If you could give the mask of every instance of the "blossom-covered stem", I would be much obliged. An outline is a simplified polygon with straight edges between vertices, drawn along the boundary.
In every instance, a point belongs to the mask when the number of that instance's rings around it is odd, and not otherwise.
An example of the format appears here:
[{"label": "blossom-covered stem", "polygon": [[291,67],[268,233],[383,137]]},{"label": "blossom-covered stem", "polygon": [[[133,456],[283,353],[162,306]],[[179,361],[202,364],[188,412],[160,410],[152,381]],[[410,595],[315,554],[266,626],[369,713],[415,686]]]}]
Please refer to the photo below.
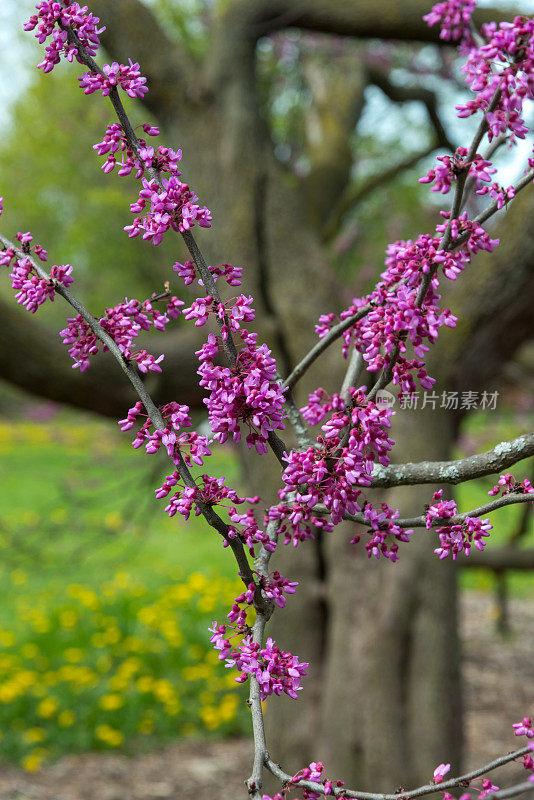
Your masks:
[{"label": "blossom-covered stem", "polygon": [[[385,388],[391,380],[394,367],[401,349],[397,344],[391,354],[387,368],[382,373],[369,394],[369,399],[373,400],[378,390]],[[421,307],[432,279],[440,266],[436,263],[422,279],[415,305]],[[463,245],[469,238],[470,232],[463,233],[454,240],[446,239],[450,225],[445,232],[439,249],[446,249],[452,251]],[[499,210],[498,200],[493,200],[484,210],[474,218],[473,224],[482,224]],[[523,176],[514,186],[514,197],[534,180],[534,168]],[[460,206],[458,213],[461,209],[463,193],[458,194]],[[462,180],[462,176],[458,176],[457,189]],[[441,247],[444,241],[448,244],[445,248]],[[456,209],[456,197],[454,205]],[[451,220],[454,218],[451,212]]]},{"label": "blossom-covered stem", "polygon": [[519,461],[534,455],[534,432],[498,444],[491,450],[461,459],[449,461],[405,463],[386,466],[375,465],[371,484],[372,488],[386,488],[403,485],[430,484],[457,484],[494,473],[502,472]]},{"label": "blossom-covered stem", "polygon": [[[181,235],[191,256],[197,267],[208,293],[220,304],[221,299],[213,277],[199,248],[194,237],[190,231],[182,231]],[[109,97],[121,125],[124,131],[127,142],[133,152],[139,153],[139,142],[120,98],[117,86],[110,87]],[[66,28],[69,41],[76,47],[81,59],[93,73],[104,74],[98,65],[81,44],[77,35],[71,28]],[[229,331],[227,338],[222,341],[228,359],[234,366],[237,358],[237,349]],[[152,167],[146,170],[151,180],[155,180],[160,188],[164,188],[159,172]],[[228,320],[218,320],[221,327],[225,321],[228,326]]]},{"label": "blossom-covered stem", "polygon": [[[357,790],[346,789],[345,787],[332,787],[331,791],[335,795],[340,795],[361,800],[405,800],[447,790],[460,786],[464,786],[468,782],[495,769],[505,765],[531,752],[528,746],[496,759],[477,769],[458,777],[443,781],[438,784],[430,783],[412,790],[399,792],[393,794],[365,792]],[[293,786],[305,788],[325,795],[325,784],[304,780],[293,782],[292,776],[284,772],[268,755],[264,764],[267,769],[284,784],[290,781]],[[510,792],[519,787],[512,787],[487,796],[496,798],[514,796],[503,792]],[[530,791],[534,791],[534,783],[526,782],[519,785]]]},{"label": "blossom-covered stem", "polygon": [[[208,294],[215,299],[217,303],[221,303],[221,298],[213,276],[203,256],[191,231],[180,233],[198,270]],[[235,366],[237,358],[237,352],[230,329],[226,339],[223,338],[223,345],[227,359],[232,366]],[[225,314],[225,321],[228,328],[228,322]],[[219,320],[221,327],[224,320]]]},{"label": "blossom-covered stem", "polygon": [[[520,493],[510,493],[473,510],[460,513],[445,520],[438,518],[433,520],[432,527],[437,527],[444,524],[451,525],[459,524],[464,521],[467,517],[479,517],[492,512],[506,506],[521,503],[525,503],[534,502],[534,494],[530,493],[518,494]],[[399,518],[395,519],[395,524],[401,527],[408,528],[425,528],[427,518],[425,514],[417,517],[407,518]],[[368,526],[368,522],[362,513],[344,515],[343,519]],[[325,507],[317,506],[312,511],[317,514],[328,513]]]},{"label": "blossom-covered stem", "polygon": [[[12,241],[0,233],[0,241],[5,248],[11,248],[19,258],[29,261],[39,276],[45,280],[54,283],[55,292],[61,296],[81,315],[98,339],[103,342],[119,364],[126,375],[144,406],[149,417],[158,430],[165,430],[167,424],[151,397],[137,371],[125,357],[114,340],[102,327],[79,300],[66,288],[59,283],[52,280],[47,272],[32,256],[16,246]],[[236,537],[232,538],[229,534],[229,527],[210,506],[197,501],[197,505],[208,524],[220,533],[231,548],[239,568],[239,574],[247,587],[250,583],[256,583],[241,541]],[[196,486],[194,479],[180,454],[177,467],[185,486],[192,488]]]},{"label": "blossom-covered stem", "polygon": [[[479,146],[488,129],[487,114],[494,111],[499,101],[501,94],[500,89],[497,89],[494,94],[487,109],[484,114],[480,122],[466,157],[465,158],[465,167],[458,176],[449,221],[438,249],[445,250],[449,249],[452,241],[451,228],[453,220],[457,219],[461,211],[463,201],[464,191],[469,171],[469,165],[473,160],[477,152]],[[422,304],[426,291],[421,295],[420,289],[421,302]],[[428,277],[428,284],[431,282],[432,270]],[[434,273],[437,269],[437,264],[434,271]],[[423,285],[423,280],[421,290]]]},{"label": "blossom-covered stem", "polygon": [[[460,215],[466,182],[468,177],[469,167],[465,166],[463,170],[458,174],[448,223],[441,240],[438,249],[446,251],[450,249],[453,242],[452,235],[452,224]],[[489,105],[485,112],[471,143],[465,162],[467,166],[474,158],[481,142],[488,128],[487,114],[495,109],[499,101],[501,92],[498,88],[494,93]],[[373,399],[377,391],[388,385],[393,376],[393,371],[400,354],[400,347],[397,343],[391,354],[387,365],[383,370],[368,398]],[[415,302],[415,308],[422,308],[424,301],[433,279],[439,267],[439,263],[435,262],[430,268],[428,273],[423,275],[421,281]]]},{"label": "blossom-covered stem", "polygon": [[[111,86],[109,93],[109,97],[121,125],[123,129],[129,145],[134,152],[139,151],[139,142],[121,101],[117,86]],[[67,33],[69,43],[75,46],[81,61],[95,74],[104,76],[104,72],[100,68],[96,62],[87,52],[81,43],[76,33],[69,27],[63,26],[60,22],[59,26]],[[148,170],[151,178],[154,178],[159,175],[155,169]]]},{"label": "blossom-covered stem", "polygon": [[[221,303],[221,299],[214,279],[191,231],[182,231],[180,234],[196,266],[207,291],[216,302]],[[116,87],[111,87],[109,96],[120,123],[123,128],[129,146],[134,153],[139,153],[139,142],[127,115]],[[222,337],[223,348],[228,362],[231,367],[235,367],[237,360],[237,350],[231,333],[228,319],[225,312],[222,319],[217,316],[217,322],[220,328],[226,327],[226,335]],[[82,61],[94,73],[103,74],[95,61],[86,51],[75,32],[70,28],[66,28],[69,41],[75,45]],[[271,430],[268,435],[268,441],[274,454],[281,465],[286,466],[282,455],[288,448],[280,437]],[[155,180],[159,187],[163,188],[161,176],[157,170],[150,168],[147,172],[151,180]]]},{"label": "blossom-covered stem", "polygon": [[317,358],[338,338],[349,328],[364,317],[371,311],[372,307],[370,304],[359,309],[357,313],[349,317],[330,329],[328,333],[315,344],[311,349],[295,367],[289,376],[283,381],[283,386],[292,389]]}]

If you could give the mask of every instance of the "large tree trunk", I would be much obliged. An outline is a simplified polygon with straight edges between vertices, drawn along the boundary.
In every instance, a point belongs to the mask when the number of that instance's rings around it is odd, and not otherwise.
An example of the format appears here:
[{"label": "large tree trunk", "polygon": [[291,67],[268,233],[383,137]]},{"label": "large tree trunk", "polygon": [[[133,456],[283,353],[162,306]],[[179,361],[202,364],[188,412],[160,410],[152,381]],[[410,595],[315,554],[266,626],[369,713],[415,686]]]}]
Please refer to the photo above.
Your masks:
[{"label": "large tree trunk", "polygon": [[[272,757],[292,773],[313,759],[324,759],[331,777],[340,777],[365,789],[386,790],[426,779],[439,761],[460,762],[461,712],[454,570],[433,558],[434,538],[422,532],[401,548],[400,564],[368,562],[362,545],[349,545],[349,532],[340,528],[332,535],[276,556],[274,567],[302,583],[296,596],[275,616],[272,631],[281,644],[312,664],[301,701],[271,700],[267,710]],[[146,101],[164,126],[166,143],[184,148],[183,173],[213,213],[214,228],[197,236],[210,264],[229,262],[246,266],[244,291],[254,295],[263,338],[276,352],[283,373],[313,342],[313,323],[321,313],[340,309],[336,283],[300,186],[274,161],[268,133],[258,111],[254,73],[255,42],[259,35],[279,26],[286,12],[287,24],[338,32],[345,21],[354,35],[420,36],[430,40],[436,37],[418,21],[428,3],[382,3],[392,14],[378,13],[374,3],[297,2],[287,18],[286,2],[269,11],[269,4],[230,2],[220,16],[203,82],[182,62],[174,47],[159,31],[147,9],[134,0],[117,0],[112,7],[100,0],[92,4],[108,26],[106,45],[115,59],[139,58],[151,88]],[[455,437],[451,420],[437,412],[408,412],[397,419],[394,434],[402,460],[446,459]],[[270,455],[252,459],[246,454],[247,470],[252,483],[268,501],[274,500],[281,470]],[[342,364],[339,355],[324,356],[320,371],[328,364],[328,375],[319,382],[329,390],[339,390]],[[422,512],[421,491],[403,489],[402,513]],[[317,379],[304,380],[299,401]],[[176,238],[176,258],[186,257],[182,243]],[[338,174],[340,192],[346,180]],[[314,191],[320,192],[319,172]],[[348,180],[350,163],[343,173]]]}]

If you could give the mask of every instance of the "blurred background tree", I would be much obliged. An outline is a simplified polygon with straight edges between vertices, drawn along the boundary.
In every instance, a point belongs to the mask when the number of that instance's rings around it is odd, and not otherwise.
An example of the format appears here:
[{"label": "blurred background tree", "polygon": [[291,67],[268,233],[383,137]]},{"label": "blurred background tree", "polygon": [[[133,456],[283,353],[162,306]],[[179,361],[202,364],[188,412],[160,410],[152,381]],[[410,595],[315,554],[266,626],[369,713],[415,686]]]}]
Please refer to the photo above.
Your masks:
[{"label": "blurred background tree", "polygon": [[[376,280],[388,242],[434,228],[439,207],[417,183],[432,155],[468,141],[470,121],[459,126],[450,111],[462,82],[453,51],[437,45],[437,34],[421,21],[429,3],[415,0],[398,5],[390,0],[294,0],[158,1],[118,0],[111,5],[99,0],[92,5],[108,28],[103,38],[111,60],[138,59],[150,87],[144,106],[130,104],[133,120],[161,124],[164,143],[184,149],[183,174],[214,214],[214,227],[199,238],[210,263],[229,261],[246,267],[245,291],[254,294],[263,337],[274,350],[284,375],[312,343],[319,314],[340,310]],[[307,700],[297,714],[282,698],[273,703],[269,715],[281,751],[295,768],[321,753],[332,772],[373,790],[425,780],[431,766],[445,759],[459,766],[463,746],[455,567],[430,560],[434,542],[419,535],[397,566],[372,564],[340,534],[281,557],[276,565],[302,582],[275,638],[292,642],[301,659],[312,661]],[[52,263],[74,263],[79,293],[94,312],[127,296],[146,297],[171,278],[170,264],[187,257],[179,240],[156,249],[122,234],[135,192],[133,181],[102,174],[93,147],[112,118],[98,96],[86,97],[77,89],[73,70],[66,65],[45,79],[36,72],[15,104],[0,149],[8,231],[29,230],[49,250]],[[479,391],[498,388],[506,364],[530,337],[533,288],[534,233],[523,225],[534,203],[531,192],[514,203],[501,225],[503,246],[449,289],[451,307],[464,322],[437,346],[431,373],[439,376],[438,390]],[[131,395],[105,356],[84,375],[72,370],[56,332],[65,314],[57,303],[45,322],[31,320],[12,304],[6,282],[1,289],[0,371],[6,383],[40,396],[115,418],[123,417]],[[393,431],[404,460],[447,459],[457,440],[463,415],[427,409],[398,416]],[[201,409],[194,354],[203,336],[177,328],[160,342],[166,357],[163,375],[150,377],[152,394],[162,403],[174,398]],[[251,487],[276,486],[276,468],[265,459],[250,461],[241,453]],[[343,366],[341,358],[331,353],[321,364],[324,388],[337,391]],[[433,489],[398,494],[403,512],[420,511]],[[310,383],[304,382],[296,401],[303,404]],[[494,10],[482,9],[477,21],[494,18]],[[508,170],[517,170],[518,160],[511,154]]]}]

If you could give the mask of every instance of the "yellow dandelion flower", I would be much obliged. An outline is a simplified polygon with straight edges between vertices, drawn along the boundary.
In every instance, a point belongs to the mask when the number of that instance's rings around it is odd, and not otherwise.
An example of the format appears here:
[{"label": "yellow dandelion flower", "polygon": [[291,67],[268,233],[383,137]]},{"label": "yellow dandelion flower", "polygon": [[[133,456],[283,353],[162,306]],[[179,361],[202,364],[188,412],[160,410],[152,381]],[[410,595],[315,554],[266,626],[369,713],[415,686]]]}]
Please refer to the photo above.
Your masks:
[{"label": "yellow dandelion flower", "polygon": [[189,585],[193,592],[200,592],[205,589],[209,582],[207,578],[202,574],[197,572],[191,574],[188,581]]},{"label": "yellow dandelion flower", "polygon": [[45,719],[49,719],[53,717],[58,709],[59,705],[58,700],[54,697],[46,697],[37,705],[37,714]]},{"label": "yellow dandelion flower", "polygon": [[99,706],[104,710],[110,711],[120,709],[124,704],[124,698],[120,695],[116,693],[111,693],[102,696],[98,702]]},{"label": "yellow dandelion flower", "polygon": [[216,708],[212,706],[203,706],[200,710],[200,715],[203,722],[206,728],[213,730],[220,726],[221,722],[220,723],[219,715]]},{"label": "yellow dandelion flower", "polygon": [[25,643],[21,648],[21,652],[22,656],[28,659],[33,659],[39,654],[39,650],[38,646],[34,643]]},{"label": "yellow dandelion flower", "polygon": [[46,751],[42,748],[37,748],[28,755],[24,757],[21,761],[21,765],[23,769],[29,772],[39,771],[46,756]]},{"label": "yellow dandelion flower", "polygon": [[106,644],[115,644],[119,641],[121,637],[121,633],[118,627],[114,626],[110,626],[104,631],[103,635],[103,639]]},{"label": "yellow dandelion flower", "polygon": [[10,647],[14,645],[16,641],[16,637],[14,633],[10,631],[0,631],[0,644],[5,647]]},{"label": "yellow dandelion flower", "polygon": [[154,695],[160,702],[167,703],[173,701],[175,698],[175,690],[169,680],[165,679],[159,679],[154,682],[152,691]]},{"label": "yellow dandelion flower", "polygon": [[118,747],[123,743],[124,739],[123,733],[106,724],[100,725],[95,728],[95,734],[96,738],[113,747]]}]

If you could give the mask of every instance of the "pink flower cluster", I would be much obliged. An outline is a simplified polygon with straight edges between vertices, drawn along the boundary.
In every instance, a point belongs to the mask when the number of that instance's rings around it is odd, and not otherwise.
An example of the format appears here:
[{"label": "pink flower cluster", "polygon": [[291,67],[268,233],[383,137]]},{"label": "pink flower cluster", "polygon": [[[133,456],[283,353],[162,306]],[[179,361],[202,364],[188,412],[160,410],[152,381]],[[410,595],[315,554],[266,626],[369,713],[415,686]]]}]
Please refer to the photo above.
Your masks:
[{"label": "pink flower cluster", "polygon": [[247,425],[249,432],[246,437],[246,444],[261,454],[267,452],[267,441],[269,432],[285,427],[282,421],[284,416],[284,390],[277,379],[276,363],[266,345],[257,346],[257,334],[242,329],[238,331],[242,344],[238,353],[235,367],[223,367],[213,363],[219,351],[217,340],[213,334],[209,334],[208,340],[197,353],[201,363],[198,371],[201,377],[200,385],[209,391],[209,396],[204,401],[208,410],[210,424],[216,440],[223,444],[231,436],[235,442],[241,441],[241,424]]},{"label": "pink flower cluster", "polygon": [[469,27],[472,14],[476,5],[476,0],[445,0],[445,2],[440,2],[433,6],[431,10],[427,15],[423,16],[423,20],[430,26],[440,24],[441,28],[440,34],[440,38],[446,41],[466,40],[470,43],[471,37]]},{"label": "pink flower cluster", "polygon": [[[369,559],[373,556],[379,559],[381,555],[393,562],[398,561],[398,542],[409,542],[414,531],[410,529],[405,529],[393,522],[400,515],[398,510],[393,511],[386,503],[382,503],[380,512],[368,502],[363,509],[363,513],[370,526],[366,533],[371,537],[365,545]],[[357,544],[361,537],[358,533],[350,541]]]},{"label": "pink flower cluster", "polygon": [[[141,178],[145,170],[153,168],[161,172],[168,172],[179,175],[177,167],[182,155],[182,150],[175,151],[170,148],[159,146],[155,151],[152,146],[148,146],[144,139],[139,139],[139,152],[135,153],[130,147],[121,125],[115,122],[107,127],[103,140],[92,147],[101,155],[107,155],[106,161],[101,168],[106,173],[112,172],[117,164],[116,153],[121,152],[125,154],[119,164],[118,176],[129,175],[134,169],[136,179]],[[159,129],[146,123],[141,126],[147,135],[154,136],[159,135]]]},{"label": "pink flower cluster", "polygon": [[[482,788],[474,787],[478,794],[477,795],[478,800],[482,800],[490,794],[499,790],[498,786],[492,784],[491,780],[486,778],[480,778],[469,781],[467,785],[471,786],[480,781]],[[443,764],[438,766],[434,771],[432,783],[438,784],[442,782],[444,777],[450,771],[451,763]],[[449,792],[443,791],[443,800],[456,800]],[[468,792],[461,794],[459,800],[471,800],[471,795]]]},{"label": "pink flower cluster", "polygon": [[296,773],[282,790],[271,797],[264,794],[261,800],[286,800],[287,794],[291,786],[296,785],[302,780],[322,784],[323,789],[319,792],[308,788],[302,788],[302,796],[303,800],[320,800],[320,797],[334,795],[342,800],[346,797],[344,793],[340,791],[345,784],[342,780],[331,781],[327,779],[326,771],[322,762],[311,762],[308,767],[301,770]]},{"label": "pink flower cluster", "polygon": [[[281,519],[280,533],[285,533],[285,542],[296,545],[308,538],[313,538],[313,527],[317,525],[317,517],[312,515],[317,504],[323,504],[329,513],[328,519],[321,522],[325,530],[330,530],[341,521],[345,513],[353,514],[361,510],[360,503],[361,487],[370,486],[373,466],[377,462],[386,466],[389,462],[389,451],[395,442],[387,435],[392,409],[378,407],[366,398],[363,390],[351,389],[350,402],[347,406],[337,394],[331,398],[320,388],[311,395],[308,405],[304,410],[307,420],[312,424],[321,420],[332,410],[331,417],[322,425],[323,435],[318,437],[318,446],[301,451],[291,451],[286,457],[288,465],[283,474],[284,488],[278,493],[282,503],[268,510],[269,519]],[[364,514],[371,527],[368,532],[371,537],[366,546],[369,556],[384,556],[394,561],[398,558],[396,541],[408,541],[412,531],[406,531],[392,522],[399,515],[384,504],[379,512],[365,501]],[[357,542],[361,537],[355,536],[352,541]]]},{"label": "pink flower cluster", "polygon": [[58,266],[53,266],[50,272],[51,280],[46,280],[38,276],[29,260],[17,259],[10,275],[12,279],[12,287],[17,291],[15,298],[18,303],[26,307],[31,313],[35,313],[40,305],[48,299],[54,301],[57,283],[67,287],[73,282],[72,274],[72,266],[68,265]]},{"label": "pink flower cluster", "polygon": [[57,283],[67,287],[74,281],[71,276],[72,270],[71,265],[53,266],[50,273],[52,280],[46,280],[37,275],[31,263],[26,260],[18,259],[10,276],[12,280],[12,287],[17,291],[15,298],[18,303],[26,307],[31,313],[35,313],[40,305],[48,299],[54,301]]},{"label": "pink flower cluster", "polygon": [[[145,350],[133,351],[131,347],[134,340],[144,330],[149,330],[151,326],[163,332],[170,318],[176,319],[180,312],[180,307],[185,304],[175,296],[167,298],[167,307],[164,313],[159,311],[149,299],[141,303],[136,299],[129,300],[107,309],[98,322],[117,344],[125,358],[135,360],[140,370],[145,373],[148,371],[161,372],[159,364],[163,359],[163,354],[156,359]],[[80,314],[73,318],[68,318],[67,327],[59,333],[63,338],[63,344],[71,345],[69,352],[74,361],[73,368],[79,368],[83,373],[90,365],[90,357],[99,352],[100,348],[104,351],[108,349],[100,340]]]},{"label": "pink flower cluster", "polygon": [[[187,521],[194,506],[194,512],[197,517],[201,513],[197,503],[212,506],[220,504],[227,500],[240,504],[244,502],[246,498],[240,498],[235,491],[226,486],[224,475],[217,479],[203,474],[197,481],[196,487],[181,486],[180,491],[174,494],[165,509],[170,518],[179,512]],[[164,483],[156,492],[156,498],[159,499],[167,497],[171,489],[179,484],[180,478],[179,472],[175,471],[170,476],[166,476]],[[193,461],[203,464],[201,457],[199,461],[198,438],[191,456]],[[201,442],[205,448],[201,455],[210,455],[211,453],[208,448],[208,441],[201,436]],[[179,443],[175,436],[174,444]],[[190,439],[188,446],[192,446]]]},{"label": "pink flower cluster", "polygon": [[530,717],[525,717],[518,723],[513,724],[514,733],[516,736],[525,735],[527,738],[532,739],[534,738],[534,720]]},{"label": "pink flower cluster", "polygon": [[130,206],[132,213],[136,213],[144,211],[148,201],[150,209],[145,216],[134,219],[133,223],[125,228],[130,238],[143,234],[143,239],[151,240],[153,246],[161,243],[164,233],[171,229],[177,232],[183,232],[189,230],[196,223],[202,227],[211,227],[211,216],[209,210],[205,207],[201,208],[197,203],[198,198],[190,189],[189,185],[181,182],[177,176],[172,175],[168,178],[162,178],[163,188],[159,187],[155,181],[142,178],[143,187],[140,191],[138,200]]},{"label": "pink flower cluster", "polygon": [[[232,531],[238,534],[244,544],[247,546],[252,557],[255,557],[255,547],[258,545],[262,546],[268,552],[273,553],[276,547],[275,541],[272,541],[263,526],[267,525],[269,521],[269,513],[263,513],[262,522],[260,523],[257,518],[255,509],[249,508],[243,513],[238,513],[235,507],[229,508],[229,516],[232,523]],[[255,505],[259,502],[259,497],[247,498],[249,502]],[[288,508],[288,513],[292,510]]]},{"label": "pink flower cluster", "polygon": [[[493,528],[488,519],[473,518],[466,516],[462,523],[442,526],[437,529],[441,546],[433,551],[442,559],[447,558],[450,554],[455,561],[459,553],[464,552],[468,556],[473,545],[479,550],[483,550],[485,545],[484,537],[489,536],[489,531]],[[426,517],[426,526],[429,530],[434,527],[437,521],[452,518],[458,513],[455,501],[442,501],[443,490],[439,490],[433,494],[434,505],[429,506]]]},{"label": "pink flower cluster", "polygon": [[491,175],[495,173],[496,169],[492,167],[491,162],[484,159],[480,154],[476,154],[471,162],[467,163],[465,159],[468,153],[467,149],[463,147],[458,147],[453,156],[441,156],[437,159],[441,164],[429,170],[426,176],[419,179],[419,183],[435,183],[431,188],[432,192],[448,193],[452,184],[462,172],[468,171],[469,176],[475,179],[478,188],[482,182],[491,182]]},{"label": "pink flower cluster", "polygon": [[226,667],[235,667],[242,673],[236,678],[236,682],[242,683],[251,675],[255,676],[260,686],[260,693],[262,702],[272,693],[280,696],[283,692],[294,699],[301,688],[301,680],[307,671],[308,663],[299,662],[297,657],[278,648],[270,637],[264,645],[254,643],[249,635],[245,636],[233,650],[227,630],[232,628],[236,631],[232,636],[241,635],[247,630],[246,623],[239,622],[236,626],[218,625],[215,621],[209,631],[213,634],[210,639],[215,649],[219,651],[219,660],[226,660]]},{"label": "pink flower cluster", "polygon": [[343,411],[345,406],[343,400],[339,394],[335,393],[331,396],[322,388],[320,387],[309,395],[308,403],[304,407],[300,408],[300,413],[309,425],[315,425],[322,421],[330,412],[337,411]]},{"label": "pink flower cluster", "polygon": [[[310,511],[319,503],[323,503],[329,512],[333,525],[338,524],[345,513],[354,513],[360,510],[357,500],[360,494],[360,486],[370,486],[373,465],[376,461],[385,465],[389,463],[389,451],[394,443],[385,432],[391,425],[390,418],[393,412],[388,408],[381,409],[367,399],[362,390],[351,389],[351,401],[348,407],[343,406],[336,410],[322,427],[325,436],[318,436],[318,447],[311,447],[301,451],[291,451],[286,458],[288,464],[283,474],[284,488],[279,495],[284,500],[289,492],[295,492],[295,502]],[[300,519],[293,522],[297,527],[300,523]]]},{"label": "pink flower cluster", "polygon": [[[241,286],[242,268],[228,263],[217,266],[209,266],[208,268],[216,281],[218,277],[223,277],[229,285],[234,287]],[[176,262],[172,267],[184,281],[186,286],[191,285],[197,276],[197,272],[196,267],[193,261],[187,260],[183,264]],[[199,285],[205,285],[200,277],[198,280]]]},{"label": "pink flower cluster", "polygon": [[210,313],[216,314],[221,324],[221,335],[223,340],[227,340],[230,332],[235,333],[240,329],[242,322],[249,322],[255,320],[255,313],[252,307],[253,298],[242,294],[223,303],[218,302],[209,295],[195,299],[189,308],[184,308],[182,312],[186,319],[195,321],[195,327],[203,326],[207,321]]},{"label": "pink flower cluster", "polygon": [[534,20],[523,16],[516,16],[513,22],[490,23],[481,27],[486,43],[480,47],[471,48],[467,62],[463,69],[468,83],[473,92],[477,93],[475,99],[457,107],[459,117],[468,117],[480,110],[487,110],[495,93],[499,91],[499,98],[495,109],[486,115],[489,126],[489,139],[509,131],[512,141],[517,137],[523,139],[528,130],[522,118],[524,100],[534,98],[534,84],[532,80],[532,74],[534,67]]},{"label": "pink flower cluster", "polygon": [[[453,245],[459,236],[465,236],[465,243],[451,251],[439,249],[447,223],[436,226],[438,236],[422,235],[415,241],[398,241],[388,246],[385,263],[386,269],[381,276],[381,280],[370,294],[362,298],[355,298],[352,305],[338,316],[342,321],[354,315],[364,306],[371,305],[371,311],[343,333],[343,354],[346,358],[352,346],[360,351],[368,364],[367,371],[376,372],[389,366],[394,352],[399,354],[392,370],[392,382],[399,386],[402,394],[411,394],[416,391],[415,377],[424,389],[431,389],[434,381],[426,371],[424,356],[430,345],[436,342],[441,326],[455,327],[457,319],[450,310],[440,308],[439,282],[435,275],[422,303],[417,302],[422,277],[440,266],[446,277],[453,280],[470,263],[472,255],[482,249],[491,251],[498,245],[498,240],[491,239],[481,226],[473,222],[463,213],[458,220],[453,220],[451,226]],[[321,339],[325,336],[337,320],[334,314],[320,316],[316,331]],[[415,358],[408,358],[407,342],[413,346]],[[449,216],[448,212],[441,212],[446,220]]]},{"label": "pink flower cluster", "polygon": [[500,476],[498,482],[488,493],[489,495],[496,496],[500,495],[504,496],[510,493],[517,493],[524,494],[533,493],[534,489],[530,481],[526,478],[519,482],[511,473],[507,473]]},{"label": "pink flower cluster", "polygon": [[[182,432],[182,428],[192,426],[188,406],[172,402],[165,405],[159,410],[166,421],[166,426],[163,430],[155,429],[152,421],[147,415],[142,404],[139,400],[129,411],[126,418],[117,422],[123,431],[128,431],[135,425],[139,416],[145,417],[145,421],[137,432],[132,444],[135,449],[144,446],[148,454],[154,454],[163,446],[176,465],[180,463],[181,457],[189,467],[193,463],[203,466],[203,457],[211,454],[208,439],[195,431]],[[165,497],[172,486],[177,484],[179,479],[178,472],[167,477],[163,485],[157,492],[157,497]]]},{"label": "pink flower cluster", "polygon": [[[499,239],[492,239],[479,223],[473,221],[468,218],[467,212],[463,212],[459,217],[451,221],[451,236],[454,244],[455,240],[461,237],[465,236],[466,240],[463,247],[464,255],[468,256],[477,254],[481,249],[490,253],[499,245]],[[436,226],[436,230],[441,233],[445,233],[448,226],[448,222]],[[450,212],[441,211],[441,215],[447,222],[450,218]],[[444,273],[449,277],[446,272],[444,267]]]},{"label": "pink flower cluster", "polygon": [[[278,607],[283,608],[287,602],[285,594],[294,594],[299,583],[285,578],[277,571],[273,571],[266,579],[262,576],[258,576],[258,586],[264,596],[272,600]],[[256,585],[252,582],[244,592],[235,598],[230,613],[227,615],[231,622],[244,626],[246,622],[246,609],[244,606],[253,604]]]},{"label": "pink flower cluster", "polygon": [[[12,271],[9,276],[12,280],[12,288],[16,290],[15,300],[33,314],[47,300],[54,301],[56,289],[59,284],[67,288],[73,282],[71,265],[55,265],[51,268],[49,280],[39,275],[29,259],[18,258],[14,248],[7,248],[0,252],[0,266],[10,267]],[[32,251],[43,263],[47,261],[47,251],[40,245],[31,245],[33,238],[30,232],[23,233],[18,232],[16,236],[24,253],[29,255]]]},{"label": "pink flower cluster", "polygon": [[99,35],[104,31],[105,27],[98,28],[99,18],[90,13],[86,5],[82,7],[79,3],[63,0],[59,2],[41,2],[36,7],[37,11],[24,25],[24,31],[32,31],[37,27],[36,37],[41,45],[52,35],[52,41],[46,48],[46,57],[38,66],[46,73],[50,72],[59,61],[62,53],[71,63],[74,58],[83,63],[78,54],[76,45],[68,43],[67,27],[71,28],[77,35],[78,39],[89,55],[94,56],[100,44]]},{"label": "pink flower cluster", "polygon": [[116,62],[109,64],[104,64],[102,73],[87,72],[78,78],[80,88],[83,88],[86,95],[101,91],[103,96],[108,96],[113,89],[120,87],[132,98],[142,98],[148,90],[145,77],[141,76],[139,64],[129,59],[129,65],[123,65]]},{"label": "pink flower cluster", "polygon": [[263,646],[253,642],[251,636],[246,636],[237,647],[229,652],[229,646],[224,638],[226,631],[226,626],[217,626],[215,622],[212,629],[213,635],[211,639],[216,649],[221,651],[219,656],[221,660],[225,658],[227,667],[236,667],[241,673],[235,680],[242,684],[250,675],[254,675],[260,685],[260,695],[263,702],[271,693],[280,696],[283,692],[295,700],[297,697],[297,692],[301,690],[301,679],[307,672],[308,663],[299,662],[298,657],[280,649],[270,637]]}]

